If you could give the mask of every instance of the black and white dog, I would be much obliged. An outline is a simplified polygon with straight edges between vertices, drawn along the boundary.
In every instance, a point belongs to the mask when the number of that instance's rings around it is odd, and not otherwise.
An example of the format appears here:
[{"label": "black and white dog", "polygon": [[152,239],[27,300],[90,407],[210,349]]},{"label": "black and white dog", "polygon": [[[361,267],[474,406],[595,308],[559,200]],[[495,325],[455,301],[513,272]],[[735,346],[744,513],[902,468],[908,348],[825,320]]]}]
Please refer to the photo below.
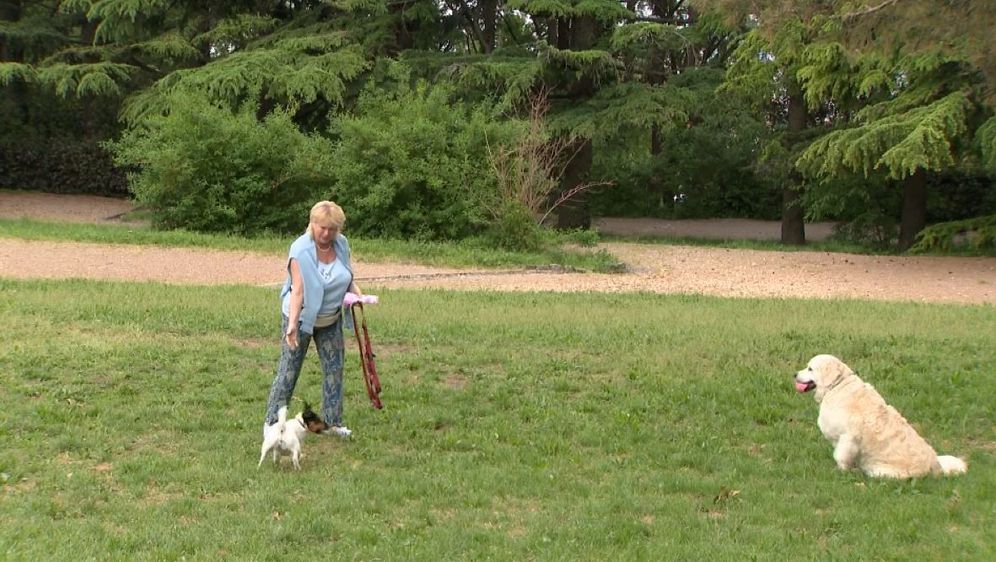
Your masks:
[{"label": "black and white dog", "polygon": [[301,444],[307,432],[320,433],[330,428],[305,402],[304,410],[291,420],[287,420],[287,406],[282,406],[278,412],[278,420],[273,424],[265,427],[260,459],[257,468],[261,465],[267,454],[271,452],[274,463],[278,462],[279,456],[286,455],[291,456],[295,469],[300,469]]}]

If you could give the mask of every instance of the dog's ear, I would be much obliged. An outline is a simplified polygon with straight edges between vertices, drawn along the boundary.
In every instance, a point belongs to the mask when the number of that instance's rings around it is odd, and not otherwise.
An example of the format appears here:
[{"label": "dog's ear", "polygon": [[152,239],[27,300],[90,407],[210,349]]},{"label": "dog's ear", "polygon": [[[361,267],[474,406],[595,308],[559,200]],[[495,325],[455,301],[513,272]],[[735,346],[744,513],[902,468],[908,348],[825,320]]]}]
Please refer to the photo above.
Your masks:
[{"label": "dog's ear", "polygon": [[318,414],[313,411],[307,403],[305,403],[305,409],[302,413],[302,418],[308,430],[314,433],[320,433],[330,427],[321,418]]},{"label": "dog's ear", "polygon": [[836,384],[853,373],[848,366],[837,358],[833,358],[824,365],[822,370],[820,383],[825,386],[831,386]]}]

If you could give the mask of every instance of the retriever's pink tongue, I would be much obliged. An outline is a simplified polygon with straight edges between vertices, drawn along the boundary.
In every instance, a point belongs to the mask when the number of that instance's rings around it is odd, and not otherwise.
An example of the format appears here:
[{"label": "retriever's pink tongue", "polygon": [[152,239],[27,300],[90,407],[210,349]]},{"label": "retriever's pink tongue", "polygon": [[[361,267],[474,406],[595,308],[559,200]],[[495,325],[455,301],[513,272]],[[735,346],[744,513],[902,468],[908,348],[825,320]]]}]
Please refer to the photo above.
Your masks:
[{"label": "retriever's pink tongue", "polygon": [[797,382],[795,384],[797,391],[801,393],[806,392],[808,386],[809,385]]}]

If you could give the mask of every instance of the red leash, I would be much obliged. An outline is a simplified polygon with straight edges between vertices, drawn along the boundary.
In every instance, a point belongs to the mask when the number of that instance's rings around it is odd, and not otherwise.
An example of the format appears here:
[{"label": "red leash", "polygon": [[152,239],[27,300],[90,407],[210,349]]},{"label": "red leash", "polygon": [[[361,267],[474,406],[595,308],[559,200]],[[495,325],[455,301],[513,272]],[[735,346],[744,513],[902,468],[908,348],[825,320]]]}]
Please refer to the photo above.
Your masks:
[{"label": "red leash", "polygon": [[[360,360],[367,393],[374,408],[379,409],[383,408],[379,395],[381,391],[381,387],[375,364],[375,356],[373,352],[362,303],[357,302],[351,306],[353,318],[354,331],[359,347]],[[362,338],[359,330],[362,329]]]}]

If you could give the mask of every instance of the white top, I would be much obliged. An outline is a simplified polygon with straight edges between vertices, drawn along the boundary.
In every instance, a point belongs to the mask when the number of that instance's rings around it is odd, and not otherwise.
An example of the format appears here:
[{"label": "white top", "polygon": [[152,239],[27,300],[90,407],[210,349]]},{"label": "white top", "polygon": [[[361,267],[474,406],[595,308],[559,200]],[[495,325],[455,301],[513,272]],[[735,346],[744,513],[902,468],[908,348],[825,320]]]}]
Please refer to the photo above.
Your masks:
[{"label": "white top", "polygon": [[[318,260],[318,271],[323,287],[323,300],[315,323],[315,327],[324,327],[332,324],[338,319],[344,296],[352,279],[348,270],[340,260],[337,258],[328,264]],[[284,315],[289,316],[290,293],[283,297],[282,310]]]}]

